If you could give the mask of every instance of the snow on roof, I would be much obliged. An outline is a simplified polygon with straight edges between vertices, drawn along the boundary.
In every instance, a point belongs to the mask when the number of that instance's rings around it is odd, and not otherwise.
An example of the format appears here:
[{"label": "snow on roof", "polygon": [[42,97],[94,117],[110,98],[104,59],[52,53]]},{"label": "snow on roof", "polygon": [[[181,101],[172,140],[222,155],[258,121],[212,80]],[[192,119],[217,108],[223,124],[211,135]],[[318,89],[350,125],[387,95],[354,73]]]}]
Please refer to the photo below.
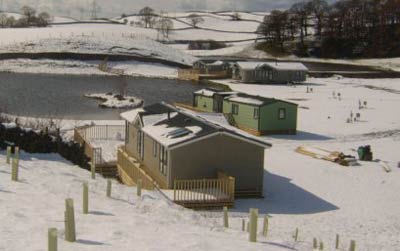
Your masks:
[{"label": "snow on roof", "polygon": [[267,62],[263,64],[271,67],[272,68],[279,70],[295,70],[308,71],[308,68],[304,65],[302,63],[292,62]]},{"label": "snow on roof", "polygon": [[196,94],[197,94],[210,97],[214,97],[213,96],[216,92],[211,90],[205,89],[200,90],[193,93]]},{"label": "snow on roof", "polygon": [[[143,126],[154,124],[158,122],[162,121],[168,118],[168,113],[164,113],[160,114],[154,114],[146,115],[142,116]],[[172,118],[176,116],[177,114],[176,112],[172,112],[171,114],[170,112],[170,118]]]},{"label": "snow on roof", "polygon": [[[155,139],[160,143],[165,146],[170,146],[178,143],[183,142],[195,137],[199,133],[202,131],[202,128],[198,126],[180,127],[171,127],[165,123],[158,124],[160,123],[156,123],[154,124],[145,126],[141,130],[151,137]],[[180,130],[185,133],[183,136],[173,137],[173,133],[177,131]]]},{"label": "snow on roof", "polygon": [[259,106],[264,104],[264,101],[254,98],[248,97],[244,97],[234,96],[232,97],[228,97],[228,100],[235,102],[243,103],[246,104],[255,105]]},{"label": "snow on roof", "polygon": [[237,62],[236,65],[237,65],[241,68],[245,70],[252,70],[263,65],[263,63],[259,62]]},{"label": "snow on roof", "polygon": [[279,70],[295,70],[308,71],[308,68],[301,63],[295,62],[237,62],[236,64],[241,68],[247,70],[253,70],[264,66],[268,66],[274,69]]},{"label": "snow on roof", "polygon": [[144,109],[143,108],[140,108],[136,109],[122,113],[120,115],[121,117],[130,123],[133,123],[135,119],[139,113],[144,112]]},{"label": "snow on roof", "polygon": [[224,63],[225,62],[219,60],[212,63],[209,63],[209,65],[223,65]]}]

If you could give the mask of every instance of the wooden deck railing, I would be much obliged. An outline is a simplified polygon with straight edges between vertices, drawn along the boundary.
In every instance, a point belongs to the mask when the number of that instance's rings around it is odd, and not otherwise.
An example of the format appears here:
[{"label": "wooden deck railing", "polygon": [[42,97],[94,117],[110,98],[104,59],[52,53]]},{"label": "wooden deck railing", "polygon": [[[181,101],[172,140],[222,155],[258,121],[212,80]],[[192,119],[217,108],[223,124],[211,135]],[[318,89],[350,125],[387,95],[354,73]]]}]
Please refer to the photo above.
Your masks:
[{"label": "wooden deck railing", "polygon": [[83,129],[81,128],[77,128],[75,129],[74,130],[74,141],[78,143],[84,147],[84,151],[86,156],[88,156],[95,165],[99,165],[104,164],[104,161],[102,157],[102,149],[98,147],[94,147],[86,140]]},{"label": "wooden deck railing", "polygon": [[76,129],[82,136],[84,140],[111,140],[115,139],[120,140],[124,140],[126,136],[125,125],[88,125],[90,126],[85,126],[76,128]]},{"label": "wooden deck railing", "polygon": [[235,179],[232,177],[223,177],[216,179],[210,179],[188,180],[174,180],[174,202],[181,205],[185,207],[194,208],[199,208],[218,207],[227,206],[231,207],[234,205],[235,193]]},{"label": "wooden deck railing", "polygon": [[128,155],[124,149],[124,147],[120,147],[118,150],[118,169],[123,171],[121,179],[127,178],[124,176],[128,176],[128,178],[131,182],[124,182],[130,185],[129,183],[133,182],[133,183],[137,184],[137,182],[140,178],[142,181],[142,188],[145,189],[149,190],[153,190],[157,187],[157,183],[142,169],[140,167],[141,164],[136,160]]}]

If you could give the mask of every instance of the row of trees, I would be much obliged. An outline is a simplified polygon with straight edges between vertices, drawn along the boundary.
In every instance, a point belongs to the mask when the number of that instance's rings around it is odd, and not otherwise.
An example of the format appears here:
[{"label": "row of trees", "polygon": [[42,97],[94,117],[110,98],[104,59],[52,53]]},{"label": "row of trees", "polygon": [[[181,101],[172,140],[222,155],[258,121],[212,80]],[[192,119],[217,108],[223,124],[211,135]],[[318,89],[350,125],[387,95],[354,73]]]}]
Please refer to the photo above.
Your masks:
[{"label": "row of trees", "polygon": [[44,27],[48,26],[48,25],[51,20],[51,19],[50,15],[46,12],[42,12],[36,15],[36,10],[33,8],[29,6],[24,6],[20,9],[23,14],[21,18],[17,19],[13,16],[8,16],[7,14],[3,13],[0,14],[0,27],[2,28],[21,27],[28,27],[33,26],[40,27]]},{"label": "row of trees", "polygon": [[292,41],[298,41],[298,48],[302,49],[304,53],[308,45],[312,42],[319,45],[321,56],[336,56],[345,57],[362,56],[375,57],[396,56],[400,55],[400,47],[397,41],[400,36],[400,0],[339,0],[330,5],[324,0],[310,0],[312,1],[294,3],[291,8],[285,11],[274,10],[271,14],[265,17],[263,23],[258,27],[258,32],[267,37],[270,42],[283,49],[285,42]]}]

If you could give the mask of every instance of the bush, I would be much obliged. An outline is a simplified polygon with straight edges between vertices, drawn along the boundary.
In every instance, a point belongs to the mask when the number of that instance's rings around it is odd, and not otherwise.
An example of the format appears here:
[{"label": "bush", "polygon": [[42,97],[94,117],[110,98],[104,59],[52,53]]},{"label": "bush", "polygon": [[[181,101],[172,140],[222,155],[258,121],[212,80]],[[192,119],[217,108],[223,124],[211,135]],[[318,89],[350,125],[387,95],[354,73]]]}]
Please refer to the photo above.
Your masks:
[{"label": "bush", "polygon": [[6,127],[0,123],[0,148],[5,149],[6,147],[5,141],[12,142],[21,149],[29,153],[59,153],[61,156],[70,161],[74,164],[86,169],[90,169],[88,163],[90,159],[84,154],[84,148],[78,144],[74,142],[63,142],[59,135],[50,135],[43,132],[37,132],[30,130],[25,130],[19,127],[11,128],[4,128]]}]

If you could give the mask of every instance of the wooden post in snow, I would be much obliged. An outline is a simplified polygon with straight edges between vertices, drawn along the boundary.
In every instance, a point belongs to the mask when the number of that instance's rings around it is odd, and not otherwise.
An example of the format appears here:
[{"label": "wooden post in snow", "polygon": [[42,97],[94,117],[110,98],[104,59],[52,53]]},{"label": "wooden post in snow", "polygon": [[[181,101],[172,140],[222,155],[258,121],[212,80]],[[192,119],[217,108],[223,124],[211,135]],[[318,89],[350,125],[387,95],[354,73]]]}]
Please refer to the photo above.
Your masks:
[{"label": "wooden post in snow", "polygon": [[245,232],[246,230],[246,220],[244,219],[242,219],[242,231]]},{"label": "wooden post in snow", "polygon": [[355,240],[351,240],[350,245],[349,251],[355,251],[356,249],[356,241]]},{"label": "wooden post in snow", "polygon": [[141,197],[139,196],[141,196],[142,184],[142,180],[140,179],[138,179],[137,184],[137,196]]},{"label": "wooden post in snow", "polygon": [[6,163],[9,164],[10,164],[11,152],[11,146],[8,146],[7,148]]},{"label": "wooden post in snow", "polygon": [[225,207],[223,207],[223,220],[224,226],[225,228],[229,228],[228,213],[228,209],[225,205]]},{"label": "wooden post in snow", "polygon": [[65,203],[66,207],[65,212],[65,240],[69,242],[75,242],[76,240],[75,220],[74,211],[73,199],[66,199]]},{"label": "wooden post in snow", "polygon": [[109,197],[111,197],[112,183],[111,179],[108,179],[107,182],[107,191],[106,193],[107,197],[111,198]]},{"label": "wooden post in snow", "polygon": [[89,193],[88,184],[89,183],[85,182],[83,184],[83,214],[88,214],[89,212]]},{"label": "wooden post in snow", "polygon": [[313,238],[313,249],[317,249],[318,247],[318,243],[316,238]]},{"label": "wooden post in snow", "polygon": [[49,228],[48,231],[48,251],[57,251],[57,228]]},{"label": "wooden post in snow", "polygon": [[264,218],[263,227],[263,236],[266,237],[268,236],[268,228],[269,226],[268,217],[267,214]]},{"label": "wooden post in snow", "polygon": [[91,166],[91,178],[94,179],[96,178],[95,169],[95,164],[93,160],[92,159]]},{"label": "wooden post in snow", "polygon": [[335,249],[339,249],[340,242],[340,238],[339,234],[336,234]]},{"label": "wooden post in snow", "polygon": [[299,230],[300,229],[296,228],[295,233],[293,237],[296,243],[298,240]]},{"label": "wooden post in snow", "polygon": [[19,164],[18,159],[14,158],[12,160],[12,165],[11,180],[14,181],[18,181],[18,166]]},{"label": "wooden post in snow", "polygon": [[257,234],[258,216],[258,209],[252,208],[250,209],[250,213],[249,236],[249,241],[252,242],[256,242],[257,240]]},{"label": "wooden post in snow", "polygon": [[14,149],[14,158],[16,158],[19,162],[19,148],[17,145]]}]

